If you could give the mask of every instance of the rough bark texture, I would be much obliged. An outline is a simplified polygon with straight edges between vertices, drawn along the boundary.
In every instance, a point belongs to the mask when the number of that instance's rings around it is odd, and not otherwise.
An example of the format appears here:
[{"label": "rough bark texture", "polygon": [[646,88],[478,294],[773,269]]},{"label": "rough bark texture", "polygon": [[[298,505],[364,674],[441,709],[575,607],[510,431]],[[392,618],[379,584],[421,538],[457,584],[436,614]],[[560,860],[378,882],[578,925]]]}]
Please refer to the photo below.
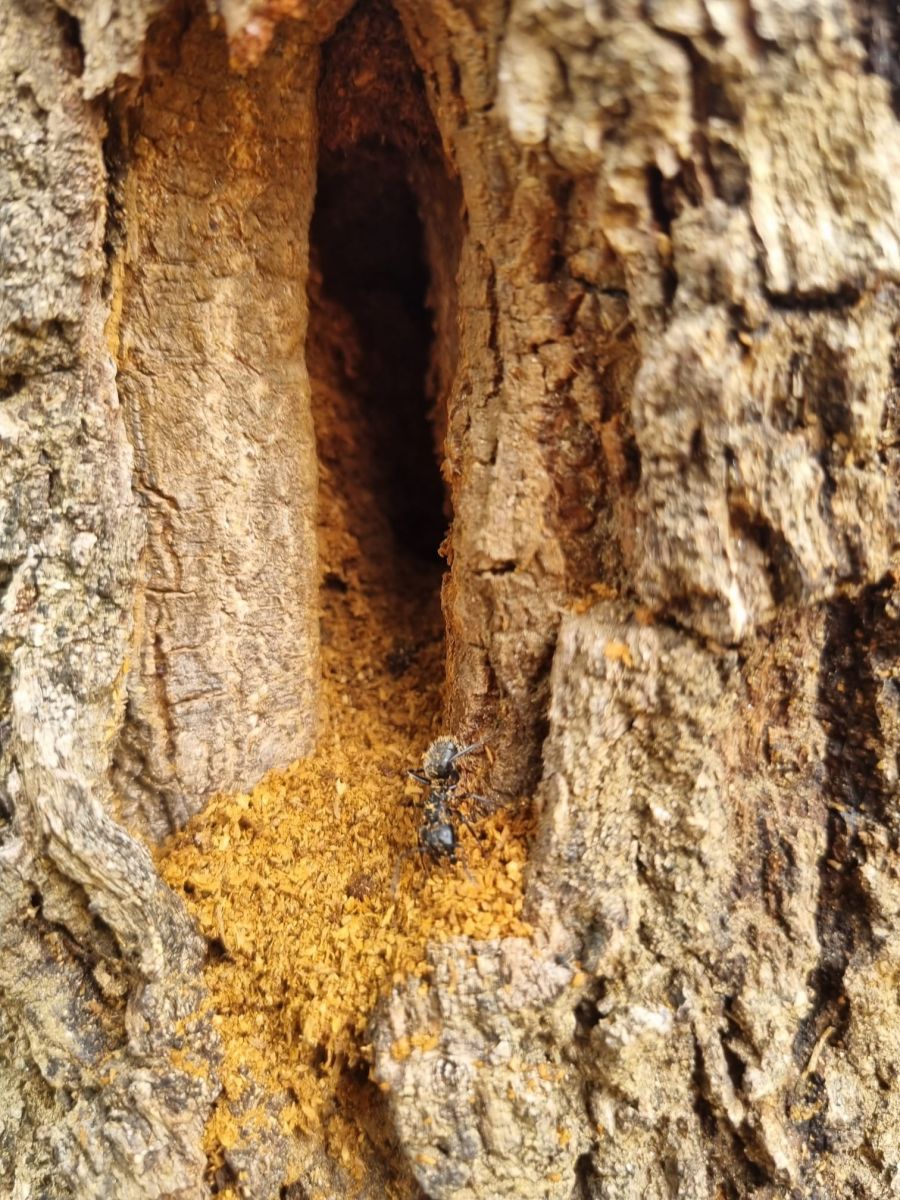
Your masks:
[{"label": "rough bark texture", "polygon": [[[182,909],[159,878],[147,850],[114,821],[107,773],[112,732],[121,718],[123,673],[128,648],[141,526],[131,482],[132,460],[116,395],[114,366],[104,340],[103,257],[106,193],[99,114],[81,100],[77,55],[52,5],[7,5],[3,11],[4,275],[2,325],[2,546],[5,580],[2,609],[4,816],[0,865],[3,1113],[0,1122],[0,1185],[8,1195],[133,1196],[139,1178],[144,1196],[200,1195],[204,1160],[200,1140],[212,1088],[204,1079],[175,1066],[170,1054],[189,1029],[197,1002],[201,947]],[[215,1059],[211,1039],[200,1020],[191,1033],[195,1060]]]},{"label": "rough bark texture", "polygon": [[314,743],[318,627],[315,534],[316,460],[305,363],[307,231],[315,183],[317,53],[294,33],[246,79],[228,72],[227,46],[202,19],[164,28],[151,44],[147,83],[135,113],[122,116],[118,218],[122,278],[117,318],[119,388],[135,453],[135,486],[145,505],[147,541],[138,606],[139,640],[129,678],[126,722],[117,748],[114,777],[127,824],[145,827],[155,840],[180,826],[215,790],[248,788],[265,770],[308,754]]},{"label": "rough bark texture", "polygon": [[[498,798],[536,796],[541,816],[526,891],[535,939],[434,946],[429,984],[399,985],[372,1019],[374,1064],[412,1170],[430,1197],[891,1197],[900,1187],[900,881],[898,875],[897,359],[900,205],[897,14],[874,3],[719,2],[396,4],[442,142],[408,170],[423,218],[436,332],[431,386],[453,518],[446,592],[449,726],[489,740]],[[318,48],[348,6],[223,4],[216,29],[200,14],[167,14],[146,43],[158,4],[70,6],[74,21],[38,0],[8,0],[1,12],[4,279],[0,301],[0,766],[0,1189],[19,1197],[207,1196],[202,1128],[217,1087],[215,1042],[200,1010],[202,946],[142,844],[181,824],[214,789],[237,787],[311,745],[315,717],[314,462],[304,365],[308,229],[316,178]],[[282,1162],[317,1157],[260,1129],[260,1155],[234,1184],[248,1200],[278,1195]],[[97,98],[131,78],[107,118]],[[351,81],[362,89],[380,67],[377,53]]]}]

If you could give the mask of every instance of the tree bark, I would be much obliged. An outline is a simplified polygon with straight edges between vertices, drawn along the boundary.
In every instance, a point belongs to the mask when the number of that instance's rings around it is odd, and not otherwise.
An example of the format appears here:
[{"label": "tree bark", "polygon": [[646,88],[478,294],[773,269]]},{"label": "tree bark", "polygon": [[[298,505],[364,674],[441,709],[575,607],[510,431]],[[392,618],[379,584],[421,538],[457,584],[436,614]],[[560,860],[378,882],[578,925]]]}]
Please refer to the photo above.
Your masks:
[{"label": "tree bark", "polygon": [[[370,1017],[371,1064],[409,1171],[406,1193],[460,1200],[500,1197],[889,1197],[900,1192],[900,880],[898,876],[898,317],[900,313],[900,23],[882,0],[566,3],[282,3],[224,0],[210,7],[5,0],[0,9],[4,259],[0,333],[0,1191],[14,1197],[207,1197],[224,1183],[209,1171],[204,1127],[221,1088],[219,1037],[205,997],[204,945],[181,900],[161,879],[152,852],[219,792],[240,790],[315,747],[320,675],[316,454],[306,336],[329,231],[309,266],[313,202],[358,146],[395,150],[421,220],[432,332],[428,390],[452,525],[445,547],[446,728],[491,748],[487,785],[495,803],[538,808],[524,895],[533,937],[445,940],[428,948],[429,978],[397,982]],[[356,1181],[314,1136],[291,1142],[272,1119],[228,1158],[228,1186],[239,1196],[387,1194],[376,1141]]]}]

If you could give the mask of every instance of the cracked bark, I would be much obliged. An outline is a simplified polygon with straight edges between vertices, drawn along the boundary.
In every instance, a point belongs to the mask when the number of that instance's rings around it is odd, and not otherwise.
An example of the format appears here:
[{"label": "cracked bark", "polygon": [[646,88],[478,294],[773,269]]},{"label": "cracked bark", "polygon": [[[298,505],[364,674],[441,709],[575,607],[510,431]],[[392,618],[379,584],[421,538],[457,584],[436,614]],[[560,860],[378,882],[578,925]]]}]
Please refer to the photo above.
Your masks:
[{"label": "cracked bark", "polygon": [[[396,989],[372,1021],[376,1062],[402,1142],[423,1191],[436,1197],[892,1196],[900,1185],[897,818],[897,336],[900,229],[897,19],[887,4],[688,3],[398,4],[397,11],[424,80],[452,187],[422,170],[419,194],[445,357],[436,367],[447,408],[442,451],[454,517],[447,587],[449,725],[494,747],[493,791],[513,803],[535,794],[542,814],[526,888],[537,940],[434,946],[431,986]],[[299,6],[282,24],[253,0],[220,0],[215,30],[202,13],[133,0],[116,6],[12,0],[0,12],[6,261],[0,313],[0,842],[0,1190],[51,1197],[207,1196],[202,1127],[217,1089],[215,1038],[202,1012],[201,947],[182,908],[157,877],[146,845],[184,822],[214,789],[241,786],[313,745],[317,661],[313,529],[315,465],[303,356],[309,221],[315,182],[318,51],[348,5]],[[247,1197],[277,1195],[286,1149],[269,1129],[245,1187]],[[394,1041],[437,1028],[438,1047],[395,1062]],[[308,1146],[301,1151],[336,1195],[350,1187]]]}]

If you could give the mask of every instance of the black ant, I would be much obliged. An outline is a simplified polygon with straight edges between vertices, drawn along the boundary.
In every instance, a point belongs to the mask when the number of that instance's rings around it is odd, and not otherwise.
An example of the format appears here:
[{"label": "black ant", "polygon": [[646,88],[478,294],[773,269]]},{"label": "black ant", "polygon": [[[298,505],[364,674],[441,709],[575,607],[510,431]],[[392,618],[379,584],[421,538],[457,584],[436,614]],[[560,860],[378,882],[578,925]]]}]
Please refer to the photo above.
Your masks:
[{"label": "black ant", "polygon": [[439,737],[433,741],[424,754],[421,772],[409,771],[409,776],[428,789],[424,804],[423,818],[419,833],[419,850],[435,861],[445,859],[452,863],[457,861],[458,841],[454,818],[465,819],[458,810],[459,801],[470,797],[466,795],[458,796],[454,794],[461,778],[456,762],[462,757],[482,748],[482,742],[461,746],[451,737]]}]

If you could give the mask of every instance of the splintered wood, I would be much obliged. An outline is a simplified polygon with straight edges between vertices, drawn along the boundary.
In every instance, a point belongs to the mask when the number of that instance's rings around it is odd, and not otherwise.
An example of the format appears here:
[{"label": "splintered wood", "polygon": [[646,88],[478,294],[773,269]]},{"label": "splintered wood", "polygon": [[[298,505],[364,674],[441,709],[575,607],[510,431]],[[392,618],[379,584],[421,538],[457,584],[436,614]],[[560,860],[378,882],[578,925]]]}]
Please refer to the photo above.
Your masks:
[{"label": "splintered wood", "polygon": [[[358,424],[348,421],[353,389],[328,388],[329,366],[320,356],[316,390],[321,479],[322,628],[323,709],[316,755],[267,775],[249,795],[220,795],[160,852],[160,869],[167,882],[181,894],[211,947],[205,978],[224,1049],[223,1094],[208,1130],[208,1149],[213,1163],[238,1135],[232,1105],[254,1084],[279,1103],[281,1124],[292,1132],[318,1134],[330,1154],[353,1170],[367,1134],[358,1125],[359,1097],[345,1099],[347,1073],[358,1077],[368,1061],[367,1024],[379,996],[403,975],[425,974],[424,951],[428,941],[464,935],[477,939],[529,933],[521,917],[528,820],[505,810],[485,817],[468,810],[474,830],[460,822],[461,863],[454,866],[423,861],[416,851],[422,789],[406,776],[438,731],[444,663],[438,568],[397,554],[377,503],[377,476]],[[462,790],[478,789],[479,755],[465,760]],[[341,318],[332,312],[332,334]]]}]

